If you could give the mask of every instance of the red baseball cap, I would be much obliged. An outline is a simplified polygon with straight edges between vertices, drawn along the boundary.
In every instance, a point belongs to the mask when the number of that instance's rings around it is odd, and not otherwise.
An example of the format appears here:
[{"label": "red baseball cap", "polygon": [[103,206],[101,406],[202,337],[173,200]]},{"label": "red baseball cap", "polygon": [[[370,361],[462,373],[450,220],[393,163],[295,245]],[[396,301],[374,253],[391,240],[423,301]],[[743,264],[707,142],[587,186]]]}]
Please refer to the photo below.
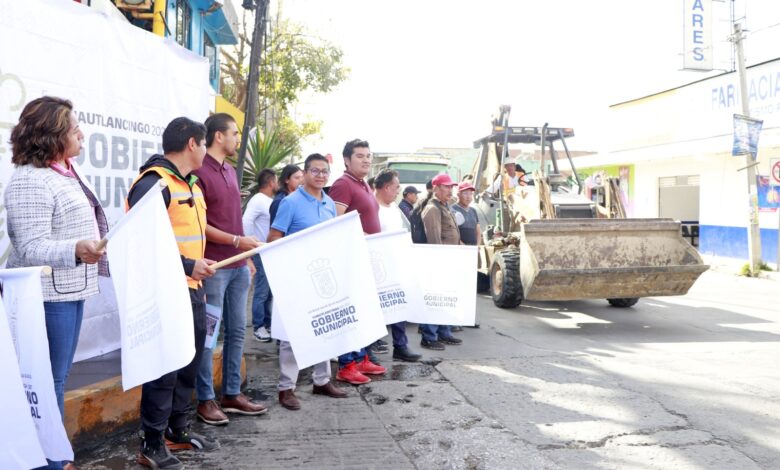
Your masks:
[{"label": "red baseball cap", "polygon": [[458,186],[458,192],[469,191],[469,190],[474,191],[476,191],[475,187],[465,180],[464,182],[461,182]]},{"label": "red baseball cap", "polygon": [[448,174],[439,174],[433,178],[432,183],[433,186],[441,185],[442,186],[456,186],[457,184],[451,178]]}]

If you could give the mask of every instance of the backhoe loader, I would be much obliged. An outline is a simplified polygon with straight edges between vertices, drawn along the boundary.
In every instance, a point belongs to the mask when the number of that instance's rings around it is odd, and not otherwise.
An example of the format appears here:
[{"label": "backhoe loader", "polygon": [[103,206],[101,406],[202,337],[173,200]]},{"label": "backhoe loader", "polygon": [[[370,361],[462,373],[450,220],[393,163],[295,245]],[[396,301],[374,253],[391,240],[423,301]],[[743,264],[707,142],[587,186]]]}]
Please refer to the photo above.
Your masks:
[{"label": "backhoe loader", "polygon": [[[605,298],[614,307],[631,307],[640,297],[684,295],[701,274],[708,269],[697,252],[682,236],[679,222],[669,219],[627,219],[618,179],[608,179],[598,190],[597,197],[590,199],[583,195],[583,184],[578,176],[566,142],[575,133],[569,128],[508,126],[510,106],[502,106],[498,117],[493,120],[491,133],[473,143],[481,152],[472,172],[473,184],[476,188],[475,203],[482,232],[478,268],[482,283],[489,280],[489,289],[495,305],[502,308],[516,308],[523,300],[558,301]],[[502,162],[507,162],[510,144],[537,144],[541,149],[541,163],[528,182],[510,189],[501,184],[493,184],[496,178],[502,178]],[[561,144],[572,172],[568,177],[560,172],[556,144]]]}]

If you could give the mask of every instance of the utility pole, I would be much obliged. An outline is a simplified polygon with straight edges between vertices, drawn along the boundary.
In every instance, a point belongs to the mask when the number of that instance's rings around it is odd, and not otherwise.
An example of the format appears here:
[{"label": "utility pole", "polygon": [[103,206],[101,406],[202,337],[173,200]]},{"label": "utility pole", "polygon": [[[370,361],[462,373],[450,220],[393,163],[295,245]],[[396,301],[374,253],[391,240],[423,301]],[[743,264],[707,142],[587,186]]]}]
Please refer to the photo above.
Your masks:
[{"label": "utility pole", "polygon": [[[751,152],[746,152],[745,161],[748,185],[749,207],[748,244],[749,263],[751,274],[753,276],[758,274],[762,260],[760,235],[758,215],[758,197],[755,164],[752,160]],[[749,117],[750,113],[745,60],[743,48],[744,37],[741,23],[735,22],[732,40],[735,44],[741,106],[743,115]]]},{"label": "utility pole", "polygon": [[262,52],[266,17],[270,0],[258,0],[253,4],[253,0],[245,0],[242,6],[246,9],[255,9],[255,20],[250,52],[250,61],[246,85],[247,89],[244,125],[242,132],[242,137],[237,160],[236,170],[239,189],[241,187],[250,131],[255,125],[257,110],[260,61]]}]

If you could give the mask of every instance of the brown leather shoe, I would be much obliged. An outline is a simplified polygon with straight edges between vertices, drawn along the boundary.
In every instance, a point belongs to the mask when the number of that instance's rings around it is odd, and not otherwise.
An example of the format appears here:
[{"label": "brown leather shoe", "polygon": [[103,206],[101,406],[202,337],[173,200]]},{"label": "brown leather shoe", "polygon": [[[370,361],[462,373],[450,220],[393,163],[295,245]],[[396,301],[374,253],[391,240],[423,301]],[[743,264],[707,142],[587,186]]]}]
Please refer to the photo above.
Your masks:
[{"label": "brown leather shoe", "polygon": [[222,397],[221,404],[222,410],[227,413],[233,413],[245,415],[260,415],[266,413],[267,409],[264,405],[257,403],[251,401],[248,397],[243,394],[240,394],[232,398]]},{"label": "brown leather shoe", "polygon": [[345,398],[349,395],[345,390],[341,389],[333,384],[329,382],[324,385],[313,385],[313,394],[318,395],[325,395],[334,398]]},{"label": "brown leather shoe", "polygon": [[215,400],[200,401],[197,407],[197,415],[199,419],[208,424],[213,425],[226,425],[229,421],[228,417],[225,414]]},{"label": "brown leather shoe", "polygon": [[300,410],[301,406],[299,401],[295,395],[293,389],[285,390],[279,392],[279,401],[282,406],[290,410]]}]

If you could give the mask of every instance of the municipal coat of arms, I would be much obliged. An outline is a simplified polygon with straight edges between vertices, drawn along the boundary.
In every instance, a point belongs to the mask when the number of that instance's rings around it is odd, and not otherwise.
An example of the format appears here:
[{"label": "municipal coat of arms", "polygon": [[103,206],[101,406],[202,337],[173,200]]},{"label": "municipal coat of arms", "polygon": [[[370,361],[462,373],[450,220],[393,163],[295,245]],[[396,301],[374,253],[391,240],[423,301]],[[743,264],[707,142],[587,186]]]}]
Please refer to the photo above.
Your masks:
[{"label": "municipal coat of arms", "polygon": [[321,298],[327,299],[336,295],[338,288],[334,272],[330,265],[330,261],[324,258],[320,258],[311,262],[307,268],[310,273],[311,279],[316,292]]},{"label": "municipal coat of arms", "polygon": [[371,250],[370,255],[370,260],[372,267],[374,277],[377,285],[381,285],[386,279],[387,275],[384,264],[382,255],[379,253]]}]

